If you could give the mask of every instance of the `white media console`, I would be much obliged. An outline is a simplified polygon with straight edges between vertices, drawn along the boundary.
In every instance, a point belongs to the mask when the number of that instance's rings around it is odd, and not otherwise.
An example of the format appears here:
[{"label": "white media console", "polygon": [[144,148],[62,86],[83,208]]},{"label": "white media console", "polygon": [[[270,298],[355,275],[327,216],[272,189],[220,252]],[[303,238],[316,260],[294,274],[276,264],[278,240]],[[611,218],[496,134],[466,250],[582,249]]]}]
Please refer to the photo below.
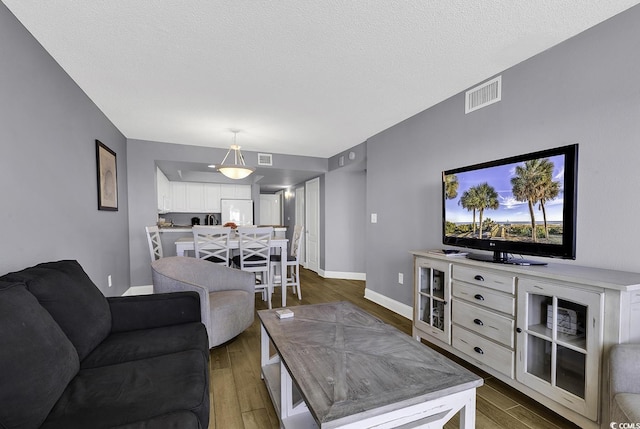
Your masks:
[{"label": "white media console", "polygon": [[470,362],[582,427],[589,428],[609,428],[608,353],[613,343],[640,342],[640,274],[576,266],[571,263],[553,263],[543,266],[520,266],[476,261],[457,256],[447,256],[438,251],[410,251],[414,258],[414,298],[413,337],[423,339]]}]

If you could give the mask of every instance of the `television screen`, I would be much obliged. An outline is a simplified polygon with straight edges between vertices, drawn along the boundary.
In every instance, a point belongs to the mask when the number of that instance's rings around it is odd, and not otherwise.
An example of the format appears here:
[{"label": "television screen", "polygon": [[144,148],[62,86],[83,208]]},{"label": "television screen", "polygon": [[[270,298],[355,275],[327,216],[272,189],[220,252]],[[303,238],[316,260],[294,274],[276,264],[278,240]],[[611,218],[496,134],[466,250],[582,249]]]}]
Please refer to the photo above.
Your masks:
[{"label": "television screen", "polygon": [[443,243],[483,250],[494,251],[493,255],[475,255],[481,259],[487,259],[496,262],[521,263],[536,263],[519,258],[513,258],[509,254],[531,255],[575,259],[576,186],[577,182],[577,145],[562,147],[455,169],[443,172]]}]

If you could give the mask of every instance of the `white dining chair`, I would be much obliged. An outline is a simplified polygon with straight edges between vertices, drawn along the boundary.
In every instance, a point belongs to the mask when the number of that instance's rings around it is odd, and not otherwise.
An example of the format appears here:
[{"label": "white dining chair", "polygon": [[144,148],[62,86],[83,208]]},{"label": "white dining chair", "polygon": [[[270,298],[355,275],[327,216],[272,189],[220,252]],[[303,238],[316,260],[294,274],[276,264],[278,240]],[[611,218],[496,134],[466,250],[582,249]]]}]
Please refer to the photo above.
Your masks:
[{"label": "white dining chair", "polygon": [[144,228],[146,231],[149,250],[150,252],[151,262],[163,258],[163,252],[161,240],[158,226],[148,226]]},{"label": "white dining chair", "polygon": [[[294,294],[297,294],[299,300],[301,300],[301,293],[299,269],[299,265],[300,245],[304,229],[302,225],[295,225],[291,245],[291,250],[289,255],[287,255],[286,266],[287,271],[284,275],[280,274],[280,283],[284,282],[282,289],[282,293],[287,293],[288,287],[292,287]],[[274,284],[275,276],[278,267],[281,267],[281,263],[282,255],[271,255],[270,259],[271,263],[272,277],[271,283]]]},{"label": "white dining chair", "polygon": [[233,257],[234,265],[242,270],[255,273],[256,277],[256,292],[262,292],[263,300],[268,301],[268,308],[271,309],[271,298],[273,290],[270,273],[271,239],[273,235],[273,227],[237,227],[239,254]]},{"label": "white dining chair", "polygon": [[195,258],[204,259],[228,267],[230,263],[229,254],[229,239],[231,228],[219,226],[200,226],[194,225],[192,230],[194,241]]}]

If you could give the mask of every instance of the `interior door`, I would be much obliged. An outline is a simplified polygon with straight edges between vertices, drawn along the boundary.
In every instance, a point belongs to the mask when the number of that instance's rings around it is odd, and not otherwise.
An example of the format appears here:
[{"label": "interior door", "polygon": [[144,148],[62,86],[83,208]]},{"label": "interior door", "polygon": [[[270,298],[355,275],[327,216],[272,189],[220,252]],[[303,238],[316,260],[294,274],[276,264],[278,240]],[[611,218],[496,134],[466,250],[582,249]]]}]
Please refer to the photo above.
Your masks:
[{"label": "interior door", "polygon": [[320,237],[320,218],[319,220],[320,211],[319,178],[315,178],[305,183],[305,197],[306,249],[306,256],[307,268],[318,273],[319,269]]},{"label": "interior door", "polygon": [[[304,187],[300,187],[295,189],[295,223],[300,224],[304,226],[304,232],[307,229],[305,219],[305,191]],[[304,233],[299,248],[299,260],[301,265],[306,267],[306,250],[305,252],[306,241],[305,239],[306,233]]]},{"label": "interior door", "polygon": [[262,225],[281,225],[280,212],[280,199],[278,195],[274,194],[260,194],[260,218],[259,223]]}]

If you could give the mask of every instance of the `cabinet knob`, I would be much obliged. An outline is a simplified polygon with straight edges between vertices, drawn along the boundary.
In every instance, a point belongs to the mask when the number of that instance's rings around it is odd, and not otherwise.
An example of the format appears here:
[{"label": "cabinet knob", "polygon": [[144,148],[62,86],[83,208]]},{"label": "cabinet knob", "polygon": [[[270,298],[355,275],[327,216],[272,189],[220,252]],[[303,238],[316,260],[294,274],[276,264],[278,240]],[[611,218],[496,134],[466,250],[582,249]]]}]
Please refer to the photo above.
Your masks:
[{"label": "cabinet knob", "polygon": [[522,329],[518,327],[517,329],[516,327],[516,332],[519,333],[523,332],[522,331]]},{"label": "cabinet knob", "polygon": [[484,281],[484,278],[480,275],[476,275],[474,278],[475,280],[480,281]]},{"label": "cabinet knob", "polygon": [[473,322],[477,325],[482,326],[484,325],[482,321],[482,320],[476,318]]},{"label": "cabinet knob", "polygon": [[474,346],[474,351],[480,354],[484,354],[484,352],[481,348],[476,346],[475,348]]},{"label": "cabinet knob", "polygon": [[482,301],[484,301],[484,297],[480,294],[477,294],[473,297],[476,299]]}]

